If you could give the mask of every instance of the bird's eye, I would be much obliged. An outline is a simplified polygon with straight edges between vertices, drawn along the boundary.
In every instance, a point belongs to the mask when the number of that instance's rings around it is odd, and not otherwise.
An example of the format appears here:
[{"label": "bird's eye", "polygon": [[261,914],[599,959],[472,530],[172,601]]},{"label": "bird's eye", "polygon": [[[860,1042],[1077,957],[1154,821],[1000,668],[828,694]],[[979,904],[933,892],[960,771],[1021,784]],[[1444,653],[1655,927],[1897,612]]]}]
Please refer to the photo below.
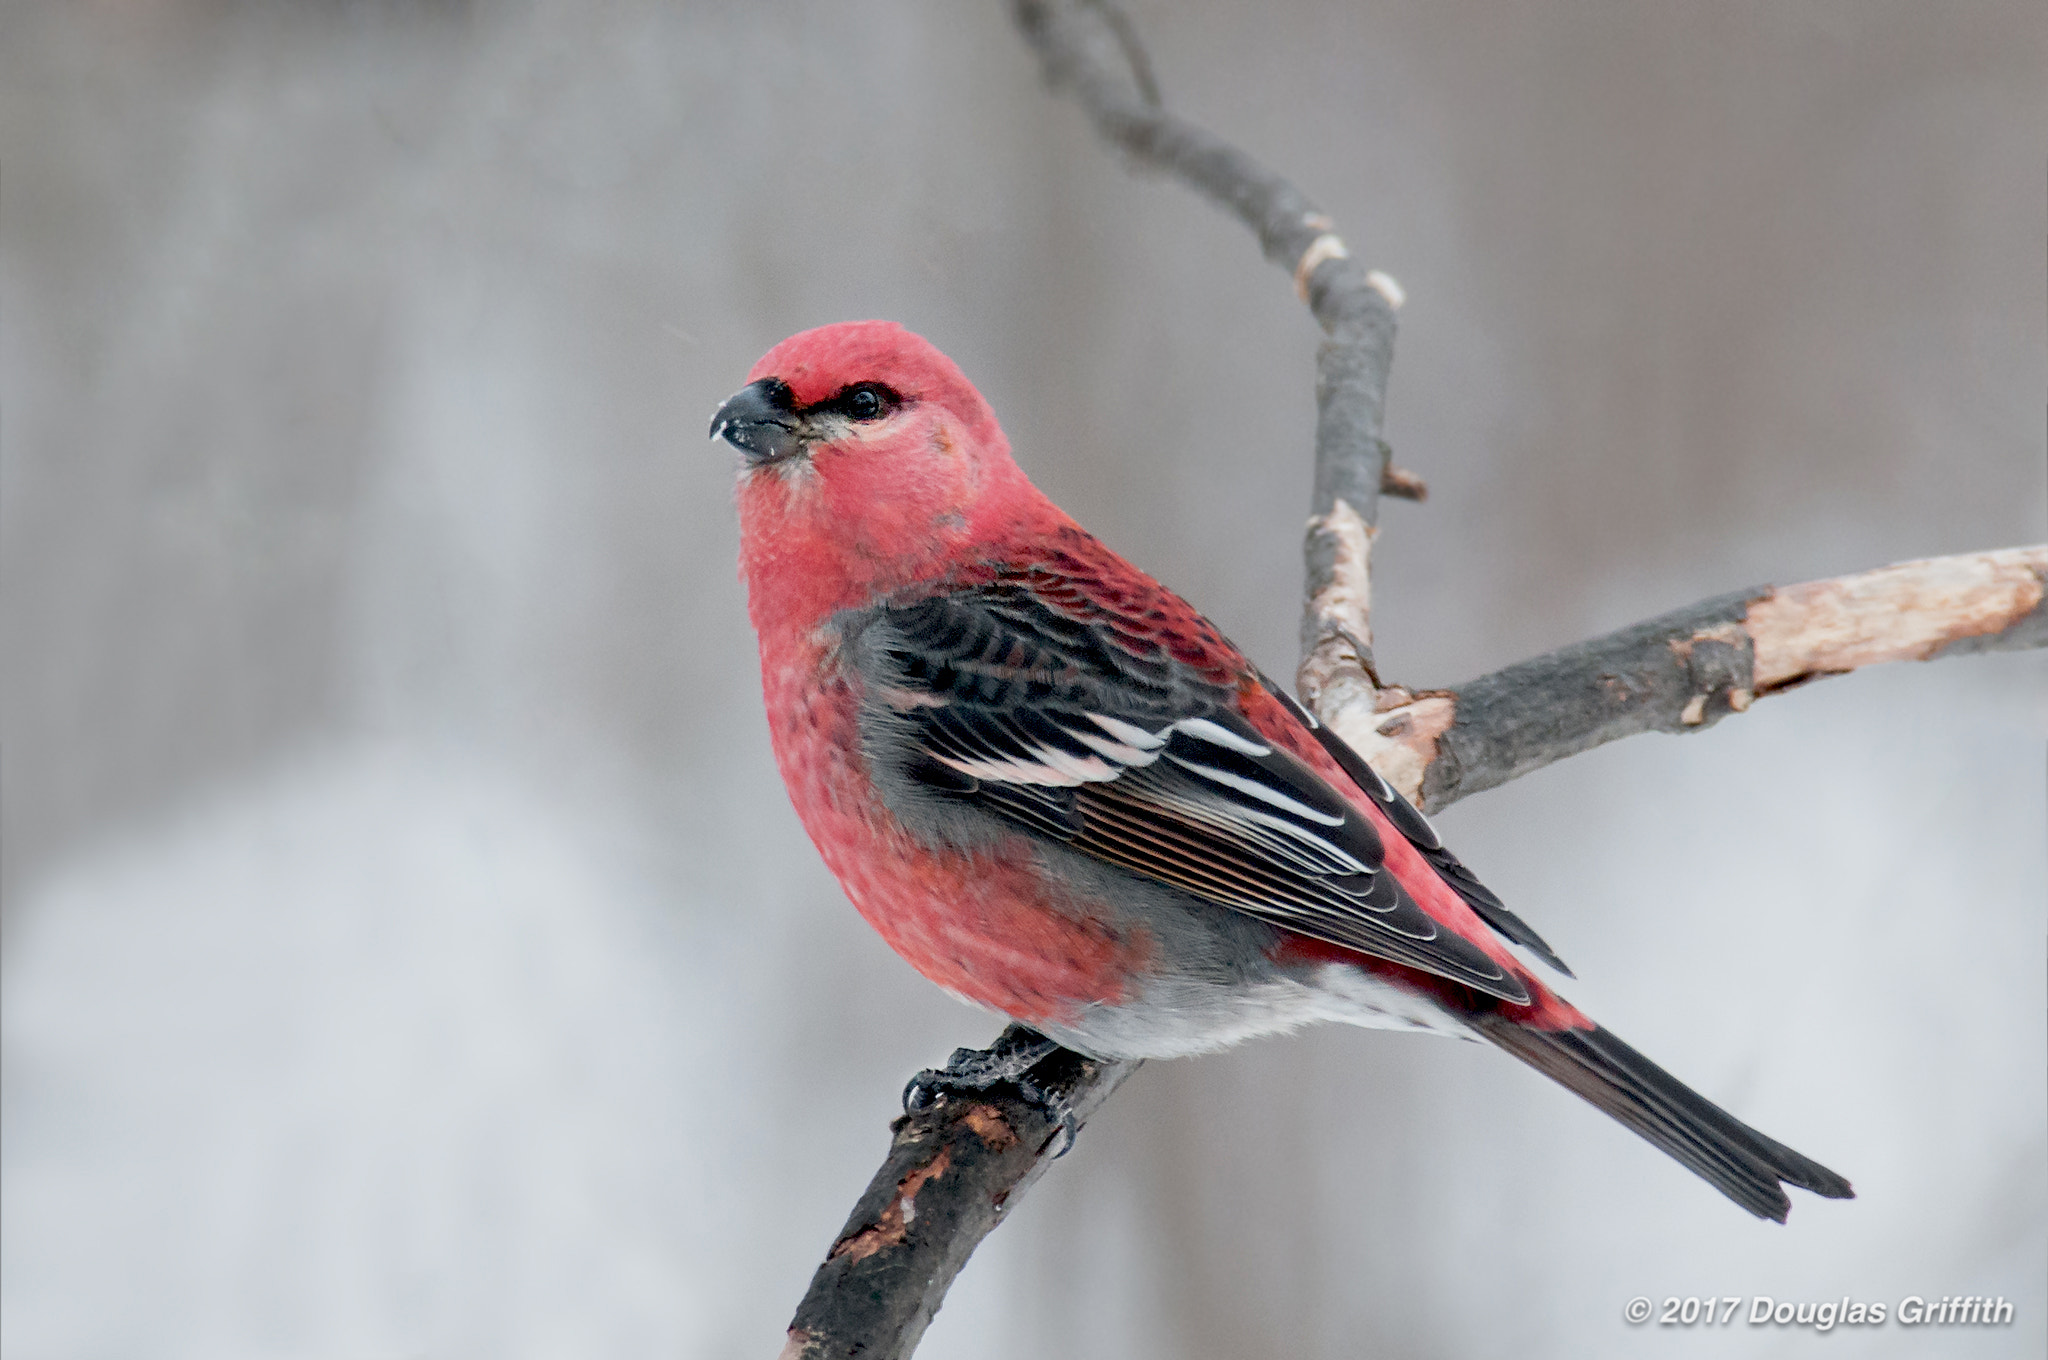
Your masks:
[{"label": "bird's eye", "polygon": [[897,402],[894,392],[878,384],[862,384],[846,390],[835,403],[848,416],[857,421],[872,421],[886,414]]}]

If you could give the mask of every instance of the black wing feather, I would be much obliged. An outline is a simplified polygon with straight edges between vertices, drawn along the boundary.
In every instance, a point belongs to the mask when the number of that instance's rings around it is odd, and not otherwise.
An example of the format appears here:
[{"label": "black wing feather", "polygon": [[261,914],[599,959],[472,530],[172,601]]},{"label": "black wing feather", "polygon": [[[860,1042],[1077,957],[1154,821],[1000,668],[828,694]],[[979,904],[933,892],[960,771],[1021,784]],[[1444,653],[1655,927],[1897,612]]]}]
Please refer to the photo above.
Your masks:
[{"label": "black wing feather", "polygon": [[1393,823],[1484,922],[1507,940],[1524,946],[1568,978],[1576,976],[1534,929],[1510,910],[1444,845],[1432,825],[1343,739],[1313,716],[1284,689],[1261,672],[1260,681],[1306,725],[1325,750],[1366,794],[1375,800]]},{"label": "black wing feather", "polygon": [[1270,744],[1235,712],[1230,692],[1160,654],[1145,656],[1017,586],[993,586],[883,608],[855,622],[851,652],[888,710],[877,728],[913,748],[897,765],[930,794],[969,804],[1112,865],[1290,930],[1442,976],[1518,1005],[1530,999],[1523,983],[1468,941],[1437,926],[1384,867],[1384,849],[1371,823],[1307,765]]}]

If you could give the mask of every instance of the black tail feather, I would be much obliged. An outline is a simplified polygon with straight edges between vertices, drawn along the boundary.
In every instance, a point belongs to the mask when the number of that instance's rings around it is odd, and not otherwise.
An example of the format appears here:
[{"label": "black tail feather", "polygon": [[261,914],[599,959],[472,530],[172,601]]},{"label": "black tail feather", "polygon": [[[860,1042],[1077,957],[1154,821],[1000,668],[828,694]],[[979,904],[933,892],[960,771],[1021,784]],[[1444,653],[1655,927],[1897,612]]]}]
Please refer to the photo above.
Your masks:
[{"label": "black tail feather", "polygon": [[1476,1020],[1478,1031],[1490,1041],[1588,1100],[1695,1172],[1751,1213],[1783,1223],[1791,1206],[1780,1182],[1830,1198],[1853,1198],[1853,1190],[1845,1178],[1752,1129],[1690,1089],[1604,1029],[1547,1031],[1529,1028],[1497,1015]]}]

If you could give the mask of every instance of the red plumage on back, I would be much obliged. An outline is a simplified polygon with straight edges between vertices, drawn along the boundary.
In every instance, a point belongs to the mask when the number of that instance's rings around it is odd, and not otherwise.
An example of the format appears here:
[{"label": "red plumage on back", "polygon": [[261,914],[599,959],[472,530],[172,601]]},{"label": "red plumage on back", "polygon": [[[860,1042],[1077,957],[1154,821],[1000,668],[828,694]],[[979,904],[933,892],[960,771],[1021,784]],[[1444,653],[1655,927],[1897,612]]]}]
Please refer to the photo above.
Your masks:
[{"label": "red plumage on back", "polygon": [[855,905],[896,951],[932,981],[1096,1057],[1163,1057],[1197,1053],[1322,1019],[1486,1038],[1592,1100],[1758,1215],[1784,1218],[1782,1181],[1842,1197],[1848,1182],[1732,1119],[1593,1024],[1542,981],[1509,944],[1556,956],[1438,841],[1432,828],[1349,749],[1271,684],[1197,610],[1082,530],[1023,476],[987,403],[945,355],[893,322],[856,322],[803,332],[768,352],[712,424],[740,453],[741,568],[757,633],[774,751],[801,820]]}]

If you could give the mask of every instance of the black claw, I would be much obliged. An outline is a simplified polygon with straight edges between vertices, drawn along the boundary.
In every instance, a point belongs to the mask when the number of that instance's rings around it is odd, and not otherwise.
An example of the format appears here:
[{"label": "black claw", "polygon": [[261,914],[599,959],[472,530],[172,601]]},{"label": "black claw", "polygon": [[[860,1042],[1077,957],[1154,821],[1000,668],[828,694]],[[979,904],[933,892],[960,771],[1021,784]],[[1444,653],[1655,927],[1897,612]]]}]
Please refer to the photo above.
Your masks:
[{"label": "black claw", "polygon": [[1020,1026],[1011,1026],[986,1050],[960,1048],[955,1050],[945,1068],[920,1071],[905,1087],[902,1105],[907,1113],[926,1110],[947,1094],[980,1095],[1004,1084],[1014,1088],[1022,1099],[1045,1114],[1055,1125],[1062,1139],[1055,1157],[1063,1156],[1074,1146],[1080,1122],[1069,1098],[1039,1085],[1030,1074],[1039,1064],[1062,1050],[1056,1042]]},{"label": "black claw", "polygon": [[1024,1099],[1044,1112],[1054,1123],[1060,1136],[1059,1148],[1052,1155],[1054,1159],[1064,1156],[1074,1145],[1078,1135],[1079,1120],[1072,1102],[1064,1096],[1047,1091],[1035,1083],[1026,1080],[1018,1083],[1020,1093]]}]

